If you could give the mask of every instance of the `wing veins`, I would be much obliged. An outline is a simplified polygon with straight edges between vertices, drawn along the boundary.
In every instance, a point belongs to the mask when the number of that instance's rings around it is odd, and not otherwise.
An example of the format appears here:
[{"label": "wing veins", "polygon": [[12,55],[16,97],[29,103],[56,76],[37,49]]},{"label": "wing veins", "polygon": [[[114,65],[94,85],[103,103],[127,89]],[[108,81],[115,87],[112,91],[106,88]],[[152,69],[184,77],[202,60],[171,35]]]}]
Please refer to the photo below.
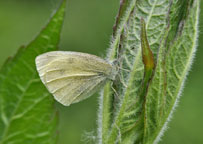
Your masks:
[{"label": "wing veins", "polygon": [[[69,85],[70,83],[67,84],[61,87],[53,92],[52,93],[54,94],[65,87]],[[95,78],[97,77],[96,75]],[[93,77],[94,77],[94,76],[93,75]]]},{"label": "wing veins", "polygon": [[[99,81],[99,82],[95,84],[90,87],[85,87],[87,88],[82,91],[76,96],[75,97],[71,102],[72,103],[80,96],[88,89],[89,89],[87,93],[94,89],[94,88],[103,82],[105,82],[103,81],[107,78],[105,78]],[[64,96],[59,100],[64,100],[62,99],[66,96]]]},{"label": "wing veins", "polygon": [[98,74],[76,74],[74,75],[70,75],[62,77],[60,77],[55,79],[49,80],[51,81],[46,81],[46,84],[49,84],[58,80],[60,80],[66,78],[64,79],[68,78],[79,77],[87,77],[98,76]]},{"label": "wing veins", "polygon": [[[65,70],[67,69],[53,69],[55,70],[51,70],[47,71],[41,75],[39,76],[43,76],[47,73],[58,71]],[[102,71],[92,70],[94,69],[89,69],[84,71],[85,72],[91,72],[100,73],[104,73]]]}]

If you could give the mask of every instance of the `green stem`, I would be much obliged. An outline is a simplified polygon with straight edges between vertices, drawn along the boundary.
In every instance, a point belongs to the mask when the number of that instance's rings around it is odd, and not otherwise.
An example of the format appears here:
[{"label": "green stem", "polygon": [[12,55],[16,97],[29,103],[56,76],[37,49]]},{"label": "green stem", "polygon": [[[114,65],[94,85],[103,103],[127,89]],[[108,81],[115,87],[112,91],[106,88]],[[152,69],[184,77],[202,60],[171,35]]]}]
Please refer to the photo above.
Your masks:
[{"label": "green stem", "polygon": [[112,92],[110,88],[111,87],[111,83],[109,82],[105,85],[103,95],[103,104],[102,108],[103,106],[102,113],[102,139],[104,142],[108,134],[110,126],[111,116],[112,103],[113,101],[112,96]]}]

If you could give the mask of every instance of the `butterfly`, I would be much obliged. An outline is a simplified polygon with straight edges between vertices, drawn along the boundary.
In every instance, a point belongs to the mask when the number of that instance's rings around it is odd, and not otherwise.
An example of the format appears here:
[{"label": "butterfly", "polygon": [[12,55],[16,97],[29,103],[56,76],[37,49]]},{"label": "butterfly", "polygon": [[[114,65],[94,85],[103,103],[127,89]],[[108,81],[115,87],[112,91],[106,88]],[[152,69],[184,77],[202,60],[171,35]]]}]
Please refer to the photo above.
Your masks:
[{"label": "butterfly", "polygon": [[115,65],[101,58],[94,55],[79,52],[61,51],[51,51],[53,52],[48,52],[41,55],[37,56],[35,61],[37,70],[39,74],[41,80],[48,90],[54,97],[58,102],[66,106],[68,106],[71,104],[79,102],[89,97],[99,89],[105,85],[107,81],[111,80],[115,80],[117,72]]}]

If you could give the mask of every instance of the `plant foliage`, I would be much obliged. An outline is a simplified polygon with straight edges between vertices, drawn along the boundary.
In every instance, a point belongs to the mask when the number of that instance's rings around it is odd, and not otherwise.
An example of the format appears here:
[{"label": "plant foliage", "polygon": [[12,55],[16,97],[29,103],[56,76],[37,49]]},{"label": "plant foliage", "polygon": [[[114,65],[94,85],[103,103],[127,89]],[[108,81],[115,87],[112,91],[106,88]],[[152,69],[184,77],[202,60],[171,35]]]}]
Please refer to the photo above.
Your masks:
[{"label": "plant foliage", "polygon": [[52,144],[56,143],[57,137],[57,122],[56,111],[53,104],[53,99],[48,92],[40,80],[35,67],[35,57],[43,53],[48,51],[57,50],[57,46],[59,42],[60,38],[60,33],[62,26],[64,16],[65,4],[64,0],[60,7],[52,17],[45,28],[40,32],[36,38],[25,47],[21,47],[17,53],[13,58],[9,58],[3,66],[0,71],[0,144]]},{"label": "plant foliage", "polygon": [[[121,0],[119,13],[114,28],[113,38],[109,54],[109,60],[119,59],[119,65],[120,69],[119,73],[118,80],[113,82],[113,90],[110,83],[105,86],[103,94],[101,95],[100,104],[98,139],[98,143],[109,144],[117,143],[126,144],[131,144],[138,143],[149,144],[158,142],[175,107],[182,90],[183,85],[188,72],[190,69],[196,48],[198,30],[199,0],[189,0],[185,1],[181,0]],[[144,74],[145,72],[142,58],[140,33],[141,29],[140,22],[142,17],[146,22],[146,28],[149,44],[154,56],[156,66],[154,72],[152,79],[148,84],[144,94],[139,92],[145,87],[141,82],[145,79]]]}]

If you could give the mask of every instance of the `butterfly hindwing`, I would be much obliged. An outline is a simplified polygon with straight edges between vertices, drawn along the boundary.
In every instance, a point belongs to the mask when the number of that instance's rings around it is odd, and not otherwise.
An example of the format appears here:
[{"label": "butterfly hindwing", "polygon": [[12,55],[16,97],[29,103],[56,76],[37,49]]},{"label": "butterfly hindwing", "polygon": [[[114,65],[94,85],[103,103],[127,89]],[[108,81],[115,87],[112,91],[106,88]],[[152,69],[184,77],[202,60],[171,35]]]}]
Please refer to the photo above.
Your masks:
[{"label": "butterfly hindwing", "polygon": [[67,84],[56,90],[53,94],[56,100],[65,105],[70,105],[70,104],[78,102],[87,98],[97,90],[106,82],[106,78],[97,76],[86,77],[80,76],[82,77],[73,78],[75,79],[70,79],[66,80],[66,82]]}]

